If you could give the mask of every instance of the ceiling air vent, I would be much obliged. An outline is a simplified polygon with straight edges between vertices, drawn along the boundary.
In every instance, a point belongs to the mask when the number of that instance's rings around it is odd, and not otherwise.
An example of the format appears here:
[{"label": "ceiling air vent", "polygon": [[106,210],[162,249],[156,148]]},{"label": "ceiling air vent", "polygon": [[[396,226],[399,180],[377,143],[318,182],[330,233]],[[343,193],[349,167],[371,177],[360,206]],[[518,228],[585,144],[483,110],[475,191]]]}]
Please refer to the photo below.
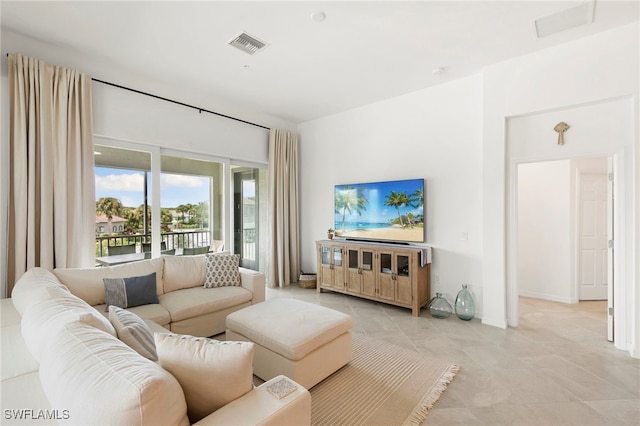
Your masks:
[{"label": "ceiling air vent", "polygon": [[588,0],[579,5],[548,16],[542,17],[533,21],[534,30],[537,38],[542,38],[572,28],[588,24],[593,22],[594,14],[594,0]]},{"label": "ceiling air vent", "polygon": [[255,54],[262,50],[268,46],[268,44],[248,34],[243,32],[228,43],[230,45],[237,48],[242,51],[251,55]]}]

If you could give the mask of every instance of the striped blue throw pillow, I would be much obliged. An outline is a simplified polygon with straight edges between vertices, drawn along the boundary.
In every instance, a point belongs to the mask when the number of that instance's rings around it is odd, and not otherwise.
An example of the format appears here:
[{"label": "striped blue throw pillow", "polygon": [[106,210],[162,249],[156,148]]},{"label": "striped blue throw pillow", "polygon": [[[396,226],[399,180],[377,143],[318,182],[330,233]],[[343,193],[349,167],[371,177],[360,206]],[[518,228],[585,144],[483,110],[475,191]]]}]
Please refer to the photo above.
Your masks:
[{"label": "striped blue throw pillow", "polygon": [[120,308],[115,306],[110,306],[109,313],[109,319],[117,332],[118,338],[141,355],[153,361],[157,361],[158,359],[153,333],[141,318],[132,312]]}]

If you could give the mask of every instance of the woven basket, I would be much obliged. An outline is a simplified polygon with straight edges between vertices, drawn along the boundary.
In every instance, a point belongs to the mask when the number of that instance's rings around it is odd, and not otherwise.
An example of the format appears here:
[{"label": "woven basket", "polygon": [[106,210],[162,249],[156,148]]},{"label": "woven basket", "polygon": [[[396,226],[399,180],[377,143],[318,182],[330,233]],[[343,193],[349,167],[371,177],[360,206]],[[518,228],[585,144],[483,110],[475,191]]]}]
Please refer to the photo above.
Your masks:
[{"label": "woven basket", "polygon": [[299,284],[301,288],[316,288],[316,284],[317,280],[316,278],[316,274],[306,273],[302,273],[299,278]]}]

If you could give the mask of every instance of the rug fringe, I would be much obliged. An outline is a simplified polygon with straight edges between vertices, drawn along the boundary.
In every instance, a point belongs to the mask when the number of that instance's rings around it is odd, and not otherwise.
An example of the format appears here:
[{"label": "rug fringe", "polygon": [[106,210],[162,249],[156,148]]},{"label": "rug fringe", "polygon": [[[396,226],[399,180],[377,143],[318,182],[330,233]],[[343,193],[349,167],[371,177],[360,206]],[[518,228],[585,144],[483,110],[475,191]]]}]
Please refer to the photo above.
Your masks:
[{"label": "rug fringe", "polygon": [[421,425],[427,417],[428,413],[433,407],[435,403],[444,392],[455,376],[459,372],[460,366],[456,364],[451,364],[447,370],[440,378],[434,386],[431,392],[423,398],[410,415],[403,423],[403,426],[417,426]]}]

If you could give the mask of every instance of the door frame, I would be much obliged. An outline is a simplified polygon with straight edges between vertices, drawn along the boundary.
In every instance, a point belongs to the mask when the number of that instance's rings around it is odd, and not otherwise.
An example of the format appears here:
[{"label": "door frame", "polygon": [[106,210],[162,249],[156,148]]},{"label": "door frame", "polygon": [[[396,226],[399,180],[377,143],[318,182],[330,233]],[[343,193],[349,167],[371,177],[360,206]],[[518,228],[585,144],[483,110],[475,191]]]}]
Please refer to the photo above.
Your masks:
[{"label": "door frame", "polygon": [[[608,278],[607,311],[607,340],[613,342],[615,338],[614,298],[615,272],[615,248],[609,243],[608,258],[607,261],[609,266],[607,280]],[[616,227],[615,216],[615,200],[614,195],[616,176],[614,170],[614,159],[612,155],[607,158],[607,216],[610,218],[607,222],[607,238],[609,242],[614,241],[614,231]]]},{"label": "door frame", "polygon": [[[518,184],[518,164],[593,157],[613,157],[613,175],[619,177],[613,180],[613,207],[614,213],[611,219],[616,224],[613,235],[613,268],[616,272],[616,282],[612,289],[612,297],[608,303],[616,307],[613,313],[614,336],[626,336],[626,320],[627,310],[623,303],[616,303],[616,301],[626,300],[627,296],[630,292],[630,284],[625,280],[624,267],[621,263],[626,257],[626,234],[631,232],[626,230],[624,217],[626,198],[624,185],[625,165],[628,160],[629,154],[626,149],[620,149],[614,152],[584,153],[572,156],[556,156],[521,158],[513,158],[509,160],[507,172],[506,233],[506,253],[507,301],[507,314],[509,326],[517,326],[519,322],[519,307],[518,262],[517,250],[518,246],[518,211],[517,206]],[[629,342],[625,341],[615,345],[620,349],[627,349]]]},{"label": "door frame", "polygon": [[[575,169],[576,193],[574,198],[575,208],[575,234],[576,238],[575,245],[575,285],[574,290],[576,297],[576,301],[580,302],[580,288],[581,284],[579,279],[580,275],[580,251],[581,247],[580,238],[581,237],[580,230],[580,211],[582,175],[592,173],[589,171],[582,171]],[[607,310],[606,314],[607,318],[607,340],[613,343],[615,334],[614,325],[614,299],[615,277],[615,251],[613,246],[609,246],[607,253]],[[607,184],[607,241],[614,241],[614,230],[616,226],[614,211],[614,184],[615,180],[614,163],[614,155],[603,156],[597,158],[606,158],[607,164],[607,171],[602,173],[606,174]]]}]

